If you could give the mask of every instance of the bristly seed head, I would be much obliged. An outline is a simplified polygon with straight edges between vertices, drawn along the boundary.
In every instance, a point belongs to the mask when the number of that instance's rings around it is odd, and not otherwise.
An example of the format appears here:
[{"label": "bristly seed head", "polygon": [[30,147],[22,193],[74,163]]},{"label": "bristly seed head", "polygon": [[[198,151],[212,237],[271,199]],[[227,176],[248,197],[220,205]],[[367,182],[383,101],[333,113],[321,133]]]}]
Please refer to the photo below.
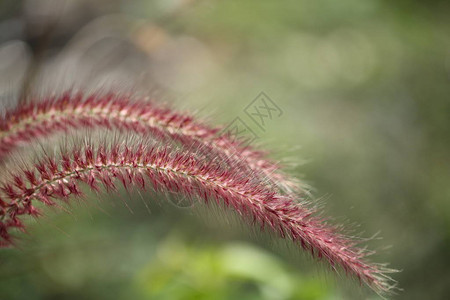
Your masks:
[{"label": "bristly seed head", "polygon": [[67,201],[71,195],[77,197],[83,195],[82,183],[95,192],[100,192],[102,186],[108,191],[116,190],[118,182],[127,188],[179,193],[189,198],[195,197],[202,199],[207,203],[214,202],[231,208],[247,220],[258,223],[262,228],[267,227],[279,234],[283,238],[290,239],[317,258],[325,260],[334,270],[338,266],[348,274],[360,280],[379,293],[388,292],[392,287],[390,278],[385,275],[390,271],[379,265],[368,262],[366,258],[371,253],[358,246],[356,241],[340,233],[337,227],[330,225],[313,211],[308,203],[291,194],[286,195],[266,185],[257,178],[249,177],[247,172],[238,167],[243,163],[236,160],[224,161],[217,159],[207,161],[198,157],[202,155],[187,149],[167,146],[152,146],[145,142],[121,143],[108,146],[104,143],[94,147],[87,142],[83,146],[61,151],[59,155],[47,155],[34,164],[30,164],[22,170],[14,171],[0,183],[0,246],[10,246],[14,241],[10,233],[12,228],[24,229],[21,219],[22,215],[40,216],[35,204],[39,202],[51,206],[57,205],[60,200]]},{"label": "bristly seed head", "polygon": [[26,105],[7,112],[4,117],[0,119],[0,161],[16,148],[22,145],[27,145],[38,139],[46,137],[55,133],[71,129],[90,128],[104,128],[150,135],[157,139],[174,141],[189,149],[195,149],[202,152],[204,156],[214,157],[218,156],[222,159],[233,159],[236,155],[242,162],[239,168],[249,168],[254,171],[254,176],[260,176],[265,179],[268,184],[278,186],[282,191],[291,192],[304,192],[297,181],[283,173],[277,164],[265,158],[264,153],[242,144],[217,128],[212,128],[184,113],[179,113],[155,103],[147,101],[136,101],[127,96],[116,94],[102,94],[84,95],[67,92],[61,96],[32,101]]}]

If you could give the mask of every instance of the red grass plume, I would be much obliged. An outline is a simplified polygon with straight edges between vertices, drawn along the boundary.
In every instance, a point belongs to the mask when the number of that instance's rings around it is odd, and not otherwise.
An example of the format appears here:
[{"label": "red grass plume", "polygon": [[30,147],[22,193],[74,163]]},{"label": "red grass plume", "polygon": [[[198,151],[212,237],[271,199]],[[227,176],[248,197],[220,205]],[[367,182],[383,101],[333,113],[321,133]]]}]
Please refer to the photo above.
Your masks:
[{"label": "red grass plume", "polygon": [[380,265],[371,263],[366,258],[370,253],[363,248],[359,248],[356,241],[340,233],[338,229],[317,216],[307,203],[296,198],[292,195],[283,195],[240,170],[235,160],[222,161],[215,159],[211,161],[199,159],[197,153],[181,148],[172,148],[168,146],[151,146],[147,143],[135,143],[93,147],[86,142],[84,146],[62,152],[55,156],[46,156],[38,162],[6,176],[0,186],[0,243],[5,247],[15,242],[11,235],[12,228],[24,229],[24,225],[21,219],[23,215],[40,216],[35,204],[40,203],[51,206],[72,196],[80,197],[84,186],[94,191],[101,191],[102,187],[108,191],[115,190],[119,183],[128,188],[134,188],[164,192],[175,192],[190,198],[197,197],[207,203],[214,202],[231,208],[246,220],[271,229],[283,238],[290,239],[317,258],[326,261],[335,270],[342,269],[348,274],[365,283],[377,292],[383,293],[391,289],[390,279],[385,275],[389,271]]},{"label": "red grass plume", "polygon": [[179,113],[150,101],[137,101],[123,95],[113,94],[84,96],[80,94],[65,93],[64,95],[37,101],[32,101],[28,104],[6,112],[4,117],[0,119],[0,161],[8,156],[15,148],[29,144],[36,140],[47,137],[58,132],[84,128],[105,128],[145,134],[151,134],[155,139],[175,141],[191,149],[195,149],[208,156],[218,156],[224,159],[236,156],[242,161],[241,168],[250,168],[265,179],[268,184],[275,185],[288,192],[294,191],[298,192],[302,190],[296,180],[285,175],[280,169],[276,163],[264,158],[264,152],[255,150],[243,144],[218,128],[212,128],[184,113]]}]

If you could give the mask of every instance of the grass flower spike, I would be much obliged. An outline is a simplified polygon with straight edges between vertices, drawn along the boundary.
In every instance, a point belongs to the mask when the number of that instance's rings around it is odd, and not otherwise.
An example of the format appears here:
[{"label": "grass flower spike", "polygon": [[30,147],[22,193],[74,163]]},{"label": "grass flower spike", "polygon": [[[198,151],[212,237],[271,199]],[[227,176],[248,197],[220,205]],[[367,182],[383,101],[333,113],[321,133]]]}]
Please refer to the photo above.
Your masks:
[{"label": "grass flower spike", "polygon": [[281,172],[277,164],[264,158],[264,153],[241,144],[216,128],[212,128],[196,120],[191,116],[173,111],[149,101],[137,101],[125,96],[112,94],[84,96],[80,94],[67,93],[62,96],[49,98],[39,101],[33,101],[29,104],[7,112],[0,122],[0,161],[16,148],[59,132],[71,129],[90,128],[104,128],[120,130],[126,132],[147,133],[161,140],[171,140],[180,143],[186,147],[202,151],[204,155],[217,156],[230,159],[235,155],[242,161],[241,168],[249,168],[255,172],[254,176],[263,176],[270,184],[278,186],[285,191],[300,190],[296,180],[287,176]]},{"label": "grass flower spike", "polygon": [[390,282],[385,276],[386,270],[381,266],[369,263],[365,257],[370,253],[358,247],[355,241],[339,233],[338,229],[318,217],[305,201],[300,201],[291,195],[284,195],[242,172],[233,160],[227,161],[198,159],[197,153],[181,148],[175,148],[162,145],[151,146],[148,142],[135,142],[107,145],[106,142],[93,147],[88,141],[84,145],[65,150],[54,156],[46,156],[37,162],[12,173],[4,178],[0,186],[0,242],[4,247],[14,243],[11,234],[12,228],[25,228],[21,217],[25,215],[39,216],[38,203],[50,206],[57,205],[59,201],[67,201],[70,196],[79,197],[83,195],[83,186],[98,192],[102,190],[113,191],[121,184],[127,188],[179,193],[189,198],[196,197],[203,199],[207,203],[214,202],[222,206],[230,207],[246,220],[271,229],[283,238],[290,239],[317,258],[325,260],[334,269],[341,268],[348,274],[360,280],[378,292],[384,292],[390,289]]},{"label": "grass flower spike", "polygon": [[8,111],[0,121],[0,161],[8,163],[7,157],[22,145],[30,145],[59,132],[69,132],[84,128],[117,130],[127,135],[134,134],[140,138],[125,138],[125,142],[97,141],[85,136],[82,143],[75,143],[52,155],[40,155],[34,163],[26,160],[22,168],[14,167],[0,174],[0,247],[14,245],[13,228],[25,230],[23,216],[30,215],[39,218],[41,206],[64,207],[63,202],[69,201],[70,197],[82,197],[86,189],[96,192],[117,190],[119,183],[125,187],[167,193],[177,193],[190,199],[199,198],[208,204],[212,202],[232,209],[245,220],[277,233],[282,238],[289,239],[318,259],[324,259],[333,270],[342,270],[382,294],[392,289],[391,280],[386,274],[391,271],[381,265],[370,263],[367,258],[372,252],[365,250],[355,238],[348,237],[320,216],[309,202],[303,199],[295,180],[285,175],[276,164],[266,159],[263,152],[243,145],[218,129],[210,127],[192,117],[153,103],[116,94],[109,94],[85,96],[81,94],[67,93],[60,96],[32,102],[22,107]]}]

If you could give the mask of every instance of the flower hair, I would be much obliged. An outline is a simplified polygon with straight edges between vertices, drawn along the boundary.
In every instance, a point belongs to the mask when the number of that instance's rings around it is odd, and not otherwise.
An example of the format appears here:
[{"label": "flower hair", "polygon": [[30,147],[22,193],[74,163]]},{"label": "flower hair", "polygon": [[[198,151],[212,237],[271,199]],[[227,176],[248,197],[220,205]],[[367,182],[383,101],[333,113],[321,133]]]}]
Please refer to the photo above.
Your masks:
[{"label": "flower hair", "polygon": [[348,274],[380,293],[388,292],[392,288],[391,279],[385,274],[391,271],[383,266],[369,262],[366,257],[373,253],[358,246],[357,240],[341,233],[337,226],[330,225],[324,218],[320,217],[307,201],[291,194],[285,195],[265,184],[256,177],[248,176],[250,171],[239,169],[239,161],[218,159],[204,160],[201,153],[191,150],[159,142],[149,142],[145,139],[129,139],[122,143],[102,141],[96,144],[88,140],[63,149],[54,155],[45,154],[33,163],[27,163],[21,169],[14,169],[0,181],[0,245],[7,246],[14,244],[14,240],[11,234],[13,228],[25,229],[22,216],[28,215],[39,217],[40,211],[35,204],[40,203],[46,206],[54,206],[73,197],[83,196],[83,186],[98,193],[104,188],[107,192],[115,190],[120,182],[126,188],[178,193],[190,199],[198,198],[207,203],[213,202],[230,208],[238,213],[244,219],[276,233],[282,238],[289,239],[318,259],[324,260],[335,270],[342,269]]}]

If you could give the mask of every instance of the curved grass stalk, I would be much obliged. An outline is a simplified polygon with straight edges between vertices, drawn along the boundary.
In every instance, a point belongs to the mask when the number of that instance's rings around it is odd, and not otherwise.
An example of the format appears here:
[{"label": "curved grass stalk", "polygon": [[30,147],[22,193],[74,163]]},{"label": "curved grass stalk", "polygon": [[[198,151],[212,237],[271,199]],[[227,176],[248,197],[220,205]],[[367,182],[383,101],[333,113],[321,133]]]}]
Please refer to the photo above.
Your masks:
[{"label": "curved grass stalk", "polygon": [[24,215],[40,216],[35,203],[40,202],[46,205],[55,205],[62,200],[66,201],[71,196],[80,196],[84,193],[81,186],[83,182],[90,190],[100,192],[102,185],[107,191],[116,190],[118,182],[127,188],[179,193],[189,198],[196,197],[203,199],[207,203],[214,202],[231,208],[246,220],[259,224],[262,228],[267,227],[279,234],[283,238],[290,239],[317,258],[325,260],[333,269],[341,268],[348,274],[360,280],[379,293],[387,292],[391,289],[390,280],[386,275],[389,271],[380,265],[369,263],[366,258],[370,253],[363,248],[359,248],[356,241],[340,233],[338,229],[317,216],[307,203],[294,198],[290,195],[283,195],[240,172],[236,164],[232,162],[210,161],[199,160],[194,153],[181,149],[166,147],[152,147],[144,143],[114,144],[110,146],[93,147],[88,144],[68,151],[62,151],[59,156],[48,156],[22,170],[14,171],[0,183],[0,244],[4,246],[11,245],[14,241],[11,235],[11,228],[24,228],[20,217]]},{"label": "curved grass stalk", "polygon": [[188,148],[202,151],[204,155],[213,156],[218,156],[222,159],[237,157],[242,161],[241,168],[248,168],[254,172],[254,176],[260,176],[265,178],[269,184],[277,186],[288,192],[303,192],[295,178],[290,178],[282,172],[277,164],[264,158],[264,152],[255,150],[232,139],[225,133],[221,134],[219,128],[211,128],[196,120],[191,116],[175,112],[147,101],[133,101],[124,95],[92,95],[85,97],[83,95],[66,93],[62,96],[34,102],[6,113],[0,121],[0,161],[17,147],[29,144],[34,140],[47,137],[57,132],[83,128],[105,128],[142,133],[149,133],[156,138],[163,140],[172,140],[180,143]]}]

